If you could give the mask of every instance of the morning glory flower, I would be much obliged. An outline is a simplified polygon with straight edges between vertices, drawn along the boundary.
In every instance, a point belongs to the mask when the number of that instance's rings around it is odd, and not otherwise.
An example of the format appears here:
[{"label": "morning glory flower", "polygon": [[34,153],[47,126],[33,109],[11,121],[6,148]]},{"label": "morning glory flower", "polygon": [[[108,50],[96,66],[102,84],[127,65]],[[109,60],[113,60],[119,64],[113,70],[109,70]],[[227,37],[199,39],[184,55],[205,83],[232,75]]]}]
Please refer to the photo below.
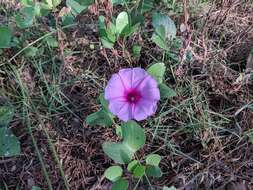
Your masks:
[{"label": "morning glory flower", "polygon": [[105,98],[109,103],[109,109],[113,114],[118,116],[118,118],[126,122],[127,121],[133,119],[138,121],[143,120],[152,115],[156,112],[157,107],[157,103],[160,98],[160,92],[156,80],[143,69],[141,68],[129,68],[125,69],[121,69],[118,73],[112,75],[111,79],[109,80],[108,84],[105,89]]}]

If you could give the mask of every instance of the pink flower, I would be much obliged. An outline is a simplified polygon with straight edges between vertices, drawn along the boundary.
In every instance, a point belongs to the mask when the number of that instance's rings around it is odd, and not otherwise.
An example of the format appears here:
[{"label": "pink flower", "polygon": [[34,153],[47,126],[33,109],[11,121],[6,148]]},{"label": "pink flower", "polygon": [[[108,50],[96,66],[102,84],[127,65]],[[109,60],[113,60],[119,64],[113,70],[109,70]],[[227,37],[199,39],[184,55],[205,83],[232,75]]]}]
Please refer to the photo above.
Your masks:
[{"label": "pink flower", "polygon": [[160,98],[160,92],[158,88],[158,85],[155,79],[147,73],[144,69],[140,68],[130,68],[126,69],[121,69],[117,74],[113,74],[107,85],[105,89],[105,98],[109,103],[109,109],[113,114],[118,116],[121,120],[126,121],[133,119],[138,121],[146,119],[150,115],[154,114],[157,108],[157,103]]}]

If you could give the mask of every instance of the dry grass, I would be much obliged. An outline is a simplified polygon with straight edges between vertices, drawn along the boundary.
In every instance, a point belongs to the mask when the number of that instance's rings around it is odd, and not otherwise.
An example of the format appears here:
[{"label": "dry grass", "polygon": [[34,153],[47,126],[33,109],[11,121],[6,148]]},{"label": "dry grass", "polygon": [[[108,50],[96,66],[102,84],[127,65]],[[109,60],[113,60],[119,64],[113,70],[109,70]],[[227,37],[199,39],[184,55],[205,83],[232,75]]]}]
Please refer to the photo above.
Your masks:
[{"label": "dry grass", "polygon": [[[244,183],[253,189],[253,145],[249,140],[253,124],[253,111],[252,106],[253,92],[252,83],[236,82],[241,73],[245,72],[247,56],[253,47],[253,4],[249,1],[232,1],[224,0],[206,4],[200,11],[190,15],[189,23],[191,36],[187,49],[192,53],[193,59],[178,66],[168,59],[164,61],[169,64],[166,81],[177,90],[179,96],[162,104],[161,116],[151,125],[146,122],[142,123],[148,132],[148,144],[140,153],[140,157],[147,153],[158,150],[163,157],[161,165],[164,172],[164,177],[158,180],[151,180],[155,187],[166,185],[174,185],[183,189],[225,189],[233,182]],[[62,54],[58,51],[53,52],[54,58],[50,63],[44,65],[44,78],[50,87],[60,89],[61,102],[53,101],[52,95],[58,95],[56,90],[49,93],[36,67],[28,60],[16,60],[15,64],[21,62],[26,66],[21,71],[22,80],[30,92],[30,96],[35,99],[45,124],[53,141],[71,190],[84,189],[100,190],[109,189],[109,185],[102,177],[103,172],[112,162],[102,153],[101,144],[106,140],[117,139],[112,129],[89,127],[84,122],[86,116],[98,109],[96,98],[103,89],[109,77],[120,68],[124,67],[139,66],[146,67],[156,59],[162,58],[161,51],[148,40],[137,34],[130,38],[128,43],[129,47],[137,41],[144,46],[140,58],[134,59],[129,58],[128,54],[123,54],[121,48],[117,47],[115,51],[101,50],[98,44],[99,40],[97,30],[94,26],[97,18],[88,12],[78,18],[80,23],[79,27],[74,28],[64,34],[61,39],[65,45],[65,49],[70,49],[74,54],[65,56],[58,75],[52,73],[52,63],[56,65]],[[17,121],[12,123],[12,129],[21,141],[23,154],[19,157],[0,160],[0,183],[6,183],[10,190],[18,184],[21,189],[30,189],[32,185],[37,185],[47,190],[47,185],[43,176],[39,162],[31,145],[31,140],[21,122],[21,116],[16,116]],[[54,189],[64,189],[63,181],[51,154],[40,125],[32,115],[34,122],[34,131]],[[14,77],[9,73],[0,74],[6,95],[12,94],[17,84],[11,81]],[[48,99],[47,103],[36,99],[43,92]],[[175,75],[179,66],[184,76]],[[53,111],[47,108],[51,104],[57,109]],[[60,75],[61,83],[54,84]],[[90,49],[90,44],[95,44],[95,49]],[[158,125],[157,135],[153,136]],[[14,95],[10,95],[11,99],[15,99]]]}]

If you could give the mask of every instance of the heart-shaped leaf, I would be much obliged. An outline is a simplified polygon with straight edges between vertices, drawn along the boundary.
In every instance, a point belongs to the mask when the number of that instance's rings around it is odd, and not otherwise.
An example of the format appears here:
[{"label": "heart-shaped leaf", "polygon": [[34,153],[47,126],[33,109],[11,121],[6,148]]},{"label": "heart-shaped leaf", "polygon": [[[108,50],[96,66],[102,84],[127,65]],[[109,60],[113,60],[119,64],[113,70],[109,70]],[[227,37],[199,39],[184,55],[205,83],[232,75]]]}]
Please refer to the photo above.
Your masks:
[{"label": "heart-shaped leaf", "polygon": [[123,140],[123,144],[125,144],[132,152],[136,152],[138,150],[145,144],[146,138],[144,129],[139,126],[136,122],[132,121],[127,121],[129,122],[123,123],[122,128]]},{"label": "heart-shaped leaf", "polygon": [[120,13],[119,14],[116,19],[116,31],[119,36],[121,36],[123,31],[128,27],[129,27],[129,17],[127,12],[124,11]]},{"label": "heart-shaped leaf", "polygon": [[143,2],[141,12],[144,13],[151,10],[153,7],[154,9],[154,0],[143,0]]},{"label": "heart-shaped leaf", "polygon": [[33,4],[33,0],[20,0],[20,3],[23,5],[28,6],[32,6]]},{"label": "heart-shaped leaf", "polygon": [[123,4],[129,2],[129,0],[111,0],[112,4],[115,5]]},{"label": "heart-shaped leaf", "polygon": [[11,37],[11,30],[6,26],[0,26],[0,48],[8,48],[10,47]]},{"label": "heart-shaped leaf", "polygon": [[99,35],[101,39],[101,41],[104,47],[107,48],[111,49],[113,47],[116,40],[116,27],[113,23],[109,23],[108,28],[106,26],[105,21],[105,17],[103,16],[99,16],[99,25],[98,23],[99,29]]},{"label": "heart-shaped leaf", "polygon": [[158,166],[161,160],[161,156],[157,154],[149,154],[146,158],[146,163],[147,165]]},{"label": "heart-shaped leaf", "polygon": [[95,0],[66,0],[66,4],[70,9],[71,7],[71,12],[75,17],[90,6],[94,1]]},{"label": "heart-shaped leaf", "polygon": [[122,135],[122,131],[121,126],[117,125],[115,130],[118,137],[122,138],[123,136]]},{"label": "heart-shaped leaf", "polygon": [[132,48],[134,58],[135,57],[140,57],[141,52],[141,48],[143,48],[139,45],[134,45]]},{"label": "heart-shaped leaf", "polygon": [[33,186],[31,190],[41,190],[41,188],[37,186]]},{"label": "heart-shaped leaf", "polygon": [[93,113],[87,116],[86,121],[87,124],[91,126],[99,125],[102,126],[108,126],[106,127],[112,126],[113,122],[113,120],[110,113],[109,113],[103,109],[100,110],[100,111]]},{"label": "heart-shaped leaf", "polygon": [[10,122],[12,119],[14,115],[14,108],[11,106],[3,105],[5,106],[1,106],[0,109],[0,127],[7,127],[7,126]]},{"label": "heart-shaped leaf", "polygon": [[163,26],[165,30],[166,38],[168,39],[172,39],[176,37],[176,27],[174,22],[169,16],[156,12],[154,14],[153,12],[152,20],[152,24],[154,28],[159,28],[157,27]]},{"label": "heart-shaped leaf", "polygon": [[165,67],[164,63],[158,63],[151,65],[147,70],[147,72],[155,78],[158,83],[158,84],[162,83],[164,76],[166,67]]},{"label": "heart-shaped leaf", "polygon": [[20,149],[20,144],[17,138],[11,133],[7,127],[1,127],[0,130],[0,156],[6,157],[19,155],[21,150]]},{"label": "heart-shaped leaf", "polygon": [[165,30],[164,26],[160,25],[162,26],[157,27],[151,38],[152,41],[161,48],[165,50],[169,50],[169,47],[167,43]]},{"label": "heart-shaped leaf", "polygon": [[47,5],[49,8],[50,9],[56,8],[61,2],[61,0],[46,0]]},{"label": "heart-shaped leaf", "polygon": [[129,163],[131,161],[133,154],[131,151],[125,144],[112,142],[107,142],[103,143],[103,150],[107,155],[108,156],[112,159],[117,163],[122,164]]},{"label": "heart-shaped leaf", "polygon": [[156,177],[157,178],[162,176],[162,172],[160,168],[158,166],[154,166],[148,165],[146,169],[146,172],[147,176],[154,177]]},{"label": "heart-shaped leaf", "polygon": [[52,36],[47,36],[49,37],[45,38],[45,40],[48,46],[54,48],[58,47],[58,41]]},{"label": "heart-shaped leaf", "polygon": [[133,172],[133,176],[137,178],[139,178],[145,175],[145,173],[146,167],[142,165],[137,165]]},{"label": "heart-shaped leaf", "polygon": [[109,41],[107,38],[101,38],[101,40],[103,47],[110,49],[112,49],[114,45],[114,42]]},{"label": "heart-shaped leaf", "polygon": [[62,16],[62,25],[65,26],[70,25],[74,23],[75,23],[75,17],[70,13],[68,13]]},{"label": "heart-shaped leaf", "polygon": [[165,84],[163,83],[162,82],[159,86],[160,94],[161,99],[164,99],[171,98],[177,95],[177,93],[172,89]]},{"label": "heart-shaped leaf", "polygon": [[112,166],[107,169],[106,170],[104,174],[107,179],[113,182],[117,181],[117,180],[122,176],[123,172],[122,168],[119,166]]},{"label": "heart-shaped leaf", "polygon": [[154,33],[152,36],[151,40],[158,46],[163,49],[165,50],[169,50],[169,48],[166,42],[167,41],[165,41],[158,35]]},{"label": "heart-shaped leaf", "polygon": [[135,168],[139,165],[140,165],[138,161],[136,160],[131,161],[129,164],[128,163],[127,169],[129,172],[133,172]]},{"label": "heart-shaped leaf", "polygon": [[37,54],[39,50],[38,48],[31,46],[29,47],[26,49],[25,49],[24,53],[26,57],[35,57]]},{"label": "heart-shaped leaf", "polygon": [[35,13],[36,15],[35,8],[33,7],[23,7],[25,8],[21,9],[20,14],[17,15],[15,19],[18,27],[24,29],[22,28],[26,28],[32,26],[34,18],[35,18]]},{"label": "heart-shaped leaf", "polygon": [[120,179],[113,183],[112,188],[112,190],[127,190],[129,185],[128,181],[124,179],[120,178],[122,179]]},{"label": "heart-shaped leaf", "polygon": [[123,142],[121,143],[109,142],[105,142],[103,145],[103,149],[106,154],[117,163],[122,163],[120,164],[128,163],[130,162],[132,158],[134,153],[137,151],[145,144],[146,138],[144,130],[135,122],[134,121],[130,121],[126,123],[124,123],[121,127]]}]

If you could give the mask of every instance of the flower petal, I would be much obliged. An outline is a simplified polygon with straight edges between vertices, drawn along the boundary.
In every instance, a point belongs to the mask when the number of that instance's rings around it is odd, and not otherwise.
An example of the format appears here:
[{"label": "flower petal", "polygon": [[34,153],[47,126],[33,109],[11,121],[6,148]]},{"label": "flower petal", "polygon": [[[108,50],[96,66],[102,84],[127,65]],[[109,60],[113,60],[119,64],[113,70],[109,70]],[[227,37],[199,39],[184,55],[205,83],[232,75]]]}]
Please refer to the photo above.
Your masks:
[{"label": "flower petal", "polygon": [[133,71],[132,78],[132,88],[136,88],[143,80],[146,80],[144,79],[148,76],[146,71],[144,69],[140,68],[133,68],[132,73]]},{"label": "flower petal", "polygon": [[122,69],[119,71],[119,75],[122,82],[126,90],[130,89],[132,86],[132,76],[133,72],[132,72],[133,70],[129,68],[130,69]]},{"label": "flower petal", "polygon": [[119,118],[120,119],[126,122],[132,119],[133,119],[132,108],[133,105],[126,103],[122,108],[118,114],[117,115]]},{"label": "flower petal", "polygon": [[128,103],[123,99],[121,98],[114,98],[116,99],[111,99],[109,103],[109,110],[115,115],[117,115],[125,105],[126,104]]},{"label": "flower petal", "polygon": [[122,98],[118,98],[116,99],[110,100],[109,107],[109,109],[113,114],[118,116],[120,120],[127,121],[134,118],[131,116],[133,115],[132,112],[132,105],[127,102],[123,99]]},{"label": "flower petal", "polygon": [[157,106],[157,101],[152,101],[143,99],[135,105],[135,108],[133,112],[133,116],[135,120],[140,121],[145,119],[149,116],[154,114],[156,112]]},{"label": "flower petal", "polygon": [[107,100],[114,99],[119,97],[123,97],[124,95],[124,85],[123,85],[119,75],[117,74],[113,74],[111,78],[108,83],[108,84],[105,89],[105,99]]},{"label": "flower petal", "polygon": [[139,85],[137,90],[140,92],[141,92],[141,96],[145,99],[150,100],[159,100],[160,98],[160,92],[158,88],[157,82],[150,76],[149,76],[145,78],[140,85]]}]

